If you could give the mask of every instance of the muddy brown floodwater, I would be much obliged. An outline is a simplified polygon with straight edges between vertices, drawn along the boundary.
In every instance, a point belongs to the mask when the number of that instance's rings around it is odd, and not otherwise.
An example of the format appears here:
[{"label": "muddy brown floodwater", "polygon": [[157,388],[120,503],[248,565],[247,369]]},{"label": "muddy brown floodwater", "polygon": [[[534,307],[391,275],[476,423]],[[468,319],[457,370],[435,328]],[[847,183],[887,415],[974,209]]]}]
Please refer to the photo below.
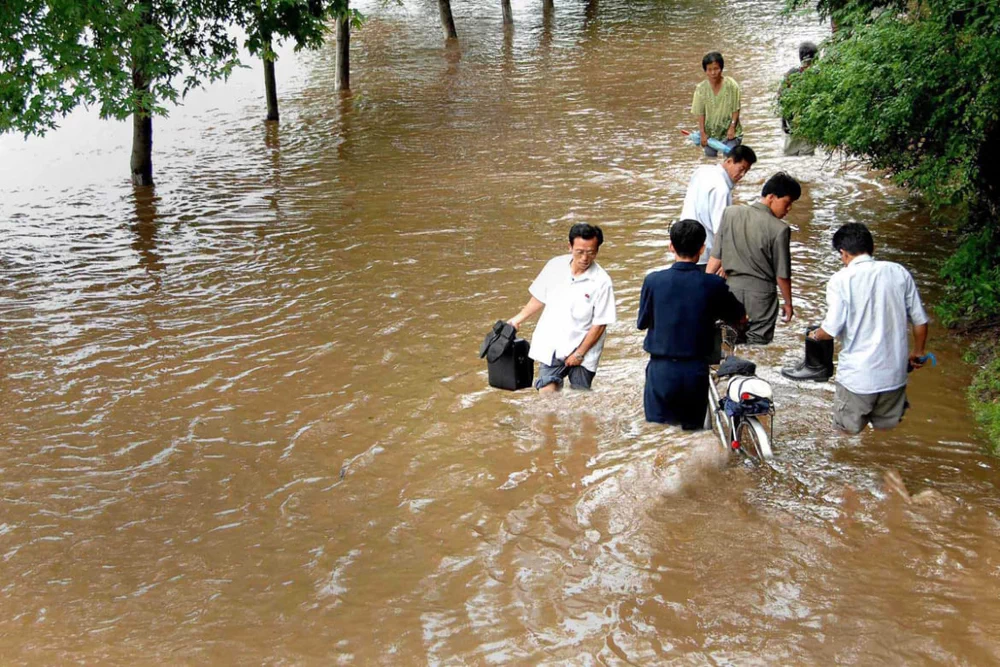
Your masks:
[{"label": "muddy brown floodwater", "polygon": [[[827,28],[813,17],[781,18],[779,2],[647,2],[560,3],[546,16],[538,3],[515,3],[516,30],[505,38],[493,3],[456,4],[459,46],[443,46],[434,2],[360,6],[370,19],[354,40],[352,95],[333,93],[333,45],[318,53],[283,52],[278,67],[283,116],[279,127],[267,127],[258,68],[196,94],[155,128],[156,192],[135,192],[127,182],[128,125],[101,122],[82,109],[46,139],[0,141],[0,407],[0,660],[5,664],[833,664],[987,664],[1000,662],[1000,564],[996,460],[986,456],[962,394],[971,376],[958,341],[933,325],[931,344],[941,363],[912,376],[909,418],[891,433],[838,438],[828,424],[834,385],[791,385],[776,371],[800,355],[800,331],[822,316],[825,281],[839,266],[828,242],[839,223],[870,223],[881,256],[910,266],[930,307],[941,292],[936,270],[952,242],[936,232],[919,200],[836,158],[783,158],[771,94],[803,38],[822,39]],[[705,159],[681,137],[703,52],[724,51],[727,71],[744,85],[746,141],[762,158],[735,194],[749,202],[772,172],[785,168],[805,182],[805,195],[791,212],[797,318],[768,349],[752,353],[777,395],[776,461],[766,470],[728,462],[714,438],[643,423],[641,399],[644,358],[634,320],[643,275],[666,264],[668,223],[678,216],[689,173]],[[599,223],[608,237],[599,259],[615,281],[619,307],[593,393],[544,398],[489,390],[477,344],[492,321],[517,313],[533,277],[577,220]]]}]

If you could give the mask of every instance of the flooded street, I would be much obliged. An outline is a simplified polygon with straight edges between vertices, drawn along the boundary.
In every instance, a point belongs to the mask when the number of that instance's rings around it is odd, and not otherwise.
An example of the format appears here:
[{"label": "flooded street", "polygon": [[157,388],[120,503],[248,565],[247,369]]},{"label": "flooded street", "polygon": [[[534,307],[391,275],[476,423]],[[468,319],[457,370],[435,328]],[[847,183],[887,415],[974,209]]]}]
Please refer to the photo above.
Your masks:
[{"label": "flooded street", "polygon": [[[352,93],[334,93],[334,45],[309,54],[282,50],[277,66],[282,123],[267,127],[260,65],[191,97],[154,126],[155,193],[128,184],[131,128],[80,109],[46,139],[0,138],[0,661],[4,664],[863,664],[1000,663],[1000,510],[995,459],[987,457],[963,395],[973,371],[961,361],[963,344],[932,321],[929,347],[941,363],[912,375],[908,418],[896,431],[838,437],[829,424],[834,384],[792,384],[778,370],[801,356],[801,329],[823,317],[826,279],[841,266],[829,242],[840,223],[869,223],[879,256],[910,267],[930,311],[942,289],[937,270],[954,243],[935,228],[918,200],[838,157],[784,158],[772,94],[803,39],[822,40],[828,29],[813,17],[782,18],[777,1],[567,2],[544,14],[540,2],[514,2],[515,31],[504,37],[498,4],[455,4],[459,44],[444,46],[435,2],[359,5],[369,21],[352,36]],[[752,201],[769,175],[784,168],[802,181],[805,193],[790,214],[796,320],[778,327],[774,345],[746,353],[776,389],[774,468],[754,469],[728,460],[715,438],[643,422],[644,353],[634,319],[644,274],[668,264],[668,226],[679,214],[691,170],[707,159],[683,138],[703,53],[716,47],[743,88],[745,141],[761,159],[733,193],[739,202]],[[573,222],[599,223],[607,239],[598,260],[614,280],[618,308],[592,392],[545,397],[489,389],[477,346],[493,321],[515,316],[544,261],[561,252]],[[913,498],[892,490],[896,473]]]}]

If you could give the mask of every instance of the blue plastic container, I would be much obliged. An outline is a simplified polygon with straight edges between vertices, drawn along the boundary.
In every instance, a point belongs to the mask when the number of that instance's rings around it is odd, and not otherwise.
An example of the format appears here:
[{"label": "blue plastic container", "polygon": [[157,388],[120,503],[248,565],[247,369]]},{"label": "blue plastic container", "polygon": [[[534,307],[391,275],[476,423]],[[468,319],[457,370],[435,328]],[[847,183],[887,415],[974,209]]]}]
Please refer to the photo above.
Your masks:
[{"label": "blue plastic container", "polygon": [[[710,137],[707,143],[709,147],[725,155],[729,155],[731,148],[719,140]],[[700,146],[700,131],[694,130],[687,136],[694,144]]]}]

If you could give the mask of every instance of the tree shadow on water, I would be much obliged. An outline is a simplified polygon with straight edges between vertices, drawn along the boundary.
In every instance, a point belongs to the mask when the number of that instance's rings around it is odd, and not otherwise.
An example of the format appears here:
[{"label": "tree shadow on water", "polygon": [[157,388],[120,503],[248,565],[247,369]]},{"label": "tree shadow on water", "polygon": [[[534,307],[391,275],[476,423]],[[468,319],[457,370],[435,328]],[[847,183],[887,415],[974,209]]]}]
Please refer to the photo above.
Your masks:
[{"label": "tree shadow on water", "polygon": [[159,226],[158,206],[159,200],[152,186],[135,186],[133,190],[132,196],[135,213],[130,225],[130,230],[133,235],[132,249],[138,253],[139,259],[139,264],[154,281],[155,289],[159,289],[161,282],[160,272],[164,269],[165,265],[162,257],[157,251],[157,241],[156,237]]},{"label": "tree shadow on water", "polygon": [[353,146],[352,137],[352,127],[354,111],[354,100],[351,91],[339,91],[337,101],[340,139],[337,145],[337,155],[340,160],[349,160],[352,156],[351,150]]},{"label": "tree shadow on water", "polygon": [[281,138],[280,131],[280,126],[278,122],[264,122],[264,143],[268,152],[269,174],[268,182],[272,190],[270,194],[265,195],[264,199],[268,202],[269,208],[275,212],[280,214],[280,205],[282,190]]}]

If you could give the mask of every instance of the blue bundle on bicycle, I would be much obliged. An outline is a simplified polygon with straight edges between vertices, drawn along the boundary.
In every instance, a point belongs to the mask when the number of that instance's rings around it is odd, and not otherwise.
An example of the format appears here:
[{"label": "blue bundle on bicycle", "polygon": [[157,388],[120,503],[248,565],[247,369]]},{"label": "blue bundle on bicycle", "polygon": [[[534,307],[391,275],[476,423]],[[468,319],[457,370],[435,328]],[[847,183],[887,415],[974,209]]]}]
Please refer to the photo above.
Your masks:
[{"label": "blue bundle on bicycle", "polygon": [[756,399],[737,402],[727,397],[720,400],[720,406],[727,415],[732,418],[770,414],[773,406],[772,402],[767,399]]},{"label": "blue bundle on bicycle", "polygon": [[771,385],[765,381],[753,376],[736,376],[729,380],[726,397],[720,400],[720,406],[730,418],[754,415],[769,414],[773,406]]}]

